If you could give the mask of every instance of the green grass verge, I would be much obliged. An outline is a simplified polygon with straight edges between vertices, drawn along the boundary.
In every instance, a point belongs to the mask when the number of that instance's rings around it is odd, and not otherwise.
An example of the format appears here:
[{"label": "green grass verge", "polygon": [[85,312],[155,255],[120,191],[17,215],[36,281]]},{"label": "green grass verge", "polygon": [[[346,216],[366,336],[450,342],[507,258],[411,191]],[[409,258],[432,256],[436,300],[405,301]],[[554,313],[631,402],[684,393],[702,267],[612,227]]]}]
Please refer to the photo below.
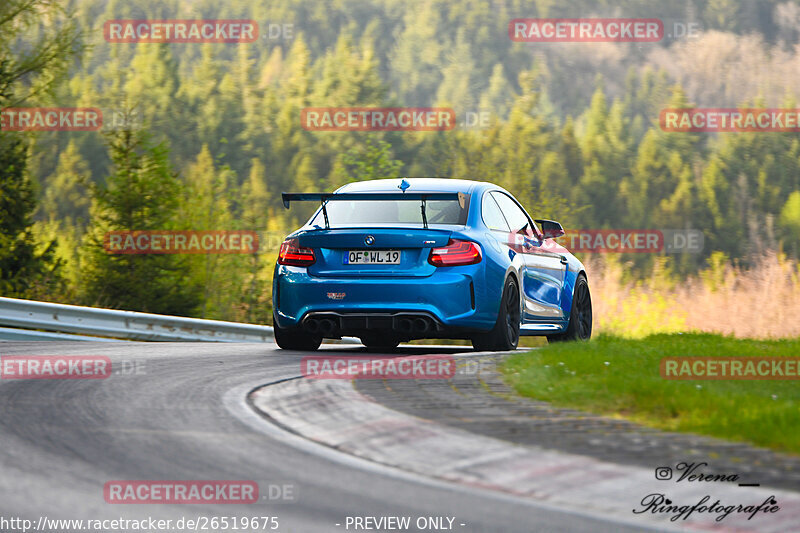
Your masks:
[{"label": "green grass verge", "polygon": [[800,381],[736,381],[732,380],[680,381],[663,379],[659,372],[660,360],[665,357],[706,356],[800,356],[800,339],[776,340],[737,339],[711,334],[659,334],[636,340],[602,336],[587,343],[555,343],[529,353],[511,355],[504,364],[502,370],[511,386],[521,395],[598,414],[620,417],[665,430],[695,433],[758,445],[780,451],[800,454]]}]

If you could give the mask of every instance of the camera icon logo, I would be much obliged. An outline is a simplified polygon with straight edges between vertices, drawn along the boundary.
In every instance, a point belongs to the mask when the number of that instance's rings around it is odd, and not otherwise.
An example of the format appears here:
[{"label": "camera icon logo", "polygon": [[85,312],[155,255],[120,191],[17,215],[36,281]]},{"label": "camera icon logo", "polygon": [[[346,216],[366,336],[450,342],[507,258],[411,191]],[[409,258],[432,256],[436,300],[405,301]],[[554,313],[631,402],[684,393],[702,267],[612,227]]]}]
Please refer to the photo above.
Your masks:
[{"label": "camera icon logo", "polygon": [[657,467],[655,470],[655,478],[658,480],[668,480],[672,479],[673,473],[671,467]]}]

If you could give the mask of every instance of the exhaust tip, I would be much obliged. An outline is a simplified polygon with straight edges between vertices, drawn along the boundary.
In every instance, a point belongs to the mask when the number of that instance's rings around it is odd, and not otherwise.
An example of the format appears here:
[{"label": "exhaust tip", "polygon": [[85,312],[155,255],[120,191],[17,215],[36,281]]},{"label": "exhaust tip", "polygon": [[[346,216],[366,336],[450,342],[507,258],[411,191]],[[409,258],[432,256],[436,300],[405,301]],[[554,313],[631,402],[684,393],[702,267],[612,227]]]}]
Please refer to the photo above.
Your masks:
[{"label": "exhaust tip", "polygon": [[421,318],[416,318],[413,322],[413,331],[416,333],[422,333],[426,332],[430,328],[428,320]]},{"label": "exhaust tip", "polygon": [[330,334],[336,329],[336,325],[334,321],[330,319],[321,319],[320,322],[319,327],[322,333],[326,334]]},{"label": "exhaust tip", "polygon": [[400,318],[397,322],[397,329],[402,332],[406,332],[407,333],[412,331],[413,325],[412,320],[407,318]]},{"label": "exhaust tip", "polygon": [[312,333],[317,333],[320,329],[320,324],[318,320],[313,318],[308,318],[304,323],[305,329]]}]

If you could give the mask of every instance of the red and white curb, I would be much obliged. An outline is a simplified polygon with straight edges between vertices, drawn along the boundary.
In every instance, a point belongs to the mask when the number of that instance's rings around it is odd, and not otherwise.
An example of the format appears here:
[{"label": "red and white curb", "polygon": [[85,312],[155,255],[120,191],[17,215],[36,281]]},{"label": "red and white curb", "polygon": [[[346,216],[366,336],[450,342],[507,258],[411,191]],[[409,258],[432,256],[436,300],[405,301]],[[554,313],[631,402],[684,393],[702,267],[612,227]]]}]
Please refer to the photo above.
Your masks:
[{"label": "red and white curb", "polygon": [[[449,427],[392,410],[370,400],[355,390],[350,381],[332,380],[292,379],[257,389],[250,396],[252,405],[285,428],[308,439],[370,461],[442,480],[499,491],[600,518],[669,530],[782,533],[800,530],[800,493],[761,487],[740,487],[737,482],[667,481],[655,479],[655,467],[662,466],[658,457],[653,457],[653,469],[618,464],[530,446],[523,446]],[[758,506],[772,495],[781,509],[771,514],[759,513],[748,521],[748,513],[732,513],[720,522],[714,520],[720,515],[694,512],[688,519],[669,520],[674,514],[632,513],[643,508],[642,499],[651,494],[664,494],[674,505],[691,507],[709,494],[708,506],[718,500],[725,506]]]}]

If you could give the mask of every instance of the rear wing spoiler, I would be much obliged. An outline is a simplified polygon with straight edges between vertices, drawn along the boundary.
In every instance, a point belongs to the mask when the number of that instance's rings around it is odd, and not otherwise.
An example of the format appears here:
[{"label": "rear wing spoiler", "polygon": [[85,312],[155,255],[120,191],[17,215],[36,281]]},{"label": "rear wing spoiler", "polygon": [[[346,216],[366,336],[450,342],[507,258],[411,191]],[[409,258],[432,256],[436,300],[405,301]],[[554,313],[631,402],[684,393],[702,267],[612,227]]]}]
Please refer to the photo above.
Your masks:
[{"label": "rear wing spoiler", "polygon": [[385,201],[408,200],[420,200],[419,208],[422,215],[422,223],[427,229],[428,225],[428,217],[425,213],[425,203],[429,200],[457,200],[462,210],[467,204],[467,195],[461,192],[404,192],[349,192],[338,193],[316,192],[287,192],[281,193],[284,208],[288,209],[292,202],[319,202],[322,208],[322,214],[325,218],[325,229],[331,229],[328,220],[328,211],[325,206],[331,201],[352,200],[366,200],[378,202]]},{"label": "rear wing spoiler", "polygon": [[353,201],[358,200],[379,201],[417,200],[421,202],[420,206],[424,227],[428,228],[426,213],[426,201],[431,200],[457,200],[462,209],[466,206],[467,194],[459,192],[369,192],[337,193],[290,193],[282,192],[282,199],[284,207],[289,210],[291,202],[304,201],[316,201],[320,202],[325,221],[325,227],[329,230],[329,224],[326,205],[329,201]]},{"label": "rear wing spoiler", "polygon": [[398,192],[369,192],[337,193],[288,193],[284,192],[282,195],[283,206],[287,209],[291,208],[289,203],[299,201],[317,201],[323,203],[330,201],[350,201],[357,200],[380,201],[413,200],[458,200],[463,208],[466,196],[462,193],[454,192],[410,192],[406,193]]}]

